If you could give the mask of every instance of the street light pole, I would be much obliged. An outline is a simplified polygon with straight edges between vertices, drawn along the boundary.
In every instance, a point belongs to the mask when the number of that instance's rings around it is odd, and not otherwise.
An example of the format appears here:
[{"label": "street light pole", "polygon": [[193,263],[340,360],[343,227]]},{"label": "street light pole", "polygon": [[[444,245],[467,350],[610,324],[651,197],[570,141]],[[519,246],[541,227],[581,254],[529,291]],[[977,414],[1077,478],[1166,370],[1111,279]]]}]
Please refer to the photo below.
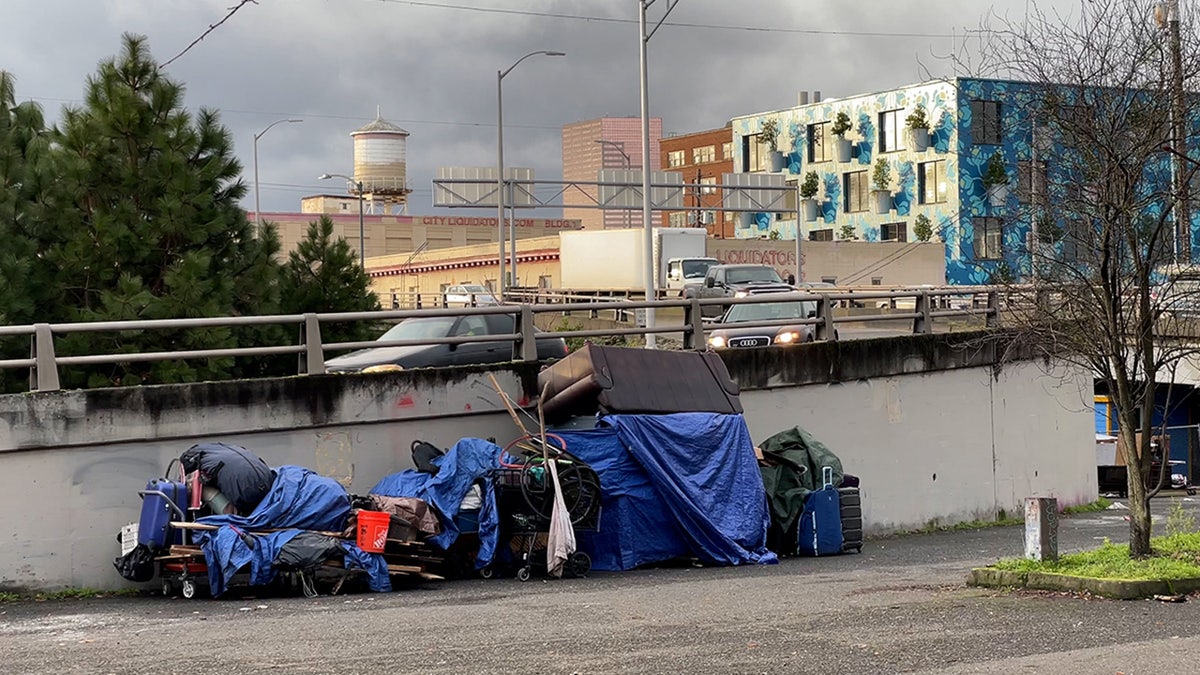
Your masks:
[{"label": "street light pole", "polygon": [[[656,280],[654,276],[653,243],[653,225],[651,213],[651,181],[650,172],[651,166],[650,151],[647,46],[649,40],[677,5],[680,0],[669,0],[669,4],[663,16],[652,31],[647,32],[647,9],[658,0],[637,0],[639,8],[640,65],[642,169],[644,249],[644,263],[645,297],[648,302],[656,298]],[[655,325],[654,308],[647,308],[645,315],[645,327],[652,330]],[[656,349],[656,335],[651,332],[646,332],[645,345],[647,349]]]},{"label": "street light pole", "polygon": [[260,234],[262,225],[260,205],[258,159],[257,144],[259,139],[275,126],[282,123],[298,123],[304,121],[300,119],[281,119],[273,122],[260,132],[253,136],[254,191],[255,199],[255,232],[256,236]]},{"label": "street light pole", "polygon": [[[598,139],[594,141],[603,146],[607,146],[615,148],[621,155],[625,163],[625,167],[627,171],[631,170],[631,158],[625,151],[622,143],[602,139]],[[631,229],[631,215],[629,209],[623,209],[625,216],[626,229]],[[602,160],[602,167],[604,163]]]},{"label": "street light pole", "polygon": [[[505,272],[505,227],[506,183],[504,174],[503,141],[503,106],[502,83],[504,78],[523,61],[533,56],[538,55],[557,57],[567,55],[563,52],[540,50],[526,54],[506,69],[497,71],[497,153],[498,167],[497,186],[498,216],[497,220],[499,275],[498,280],[499,296],[503,298],[506,283]],[[514,231],[512,244],[513,250],[513,270],[515,274],[516,248]]]},{"label": "street light pole", "polygon": [[359,242],[360,264],[365,272],[365,237],[364,214],[364,189],[362,181],[343,174],[332,174],[326,173],[318,177],[319,180],[325,180],[333,178],[342,178],[355,185],[356,187],[359,205]]}]

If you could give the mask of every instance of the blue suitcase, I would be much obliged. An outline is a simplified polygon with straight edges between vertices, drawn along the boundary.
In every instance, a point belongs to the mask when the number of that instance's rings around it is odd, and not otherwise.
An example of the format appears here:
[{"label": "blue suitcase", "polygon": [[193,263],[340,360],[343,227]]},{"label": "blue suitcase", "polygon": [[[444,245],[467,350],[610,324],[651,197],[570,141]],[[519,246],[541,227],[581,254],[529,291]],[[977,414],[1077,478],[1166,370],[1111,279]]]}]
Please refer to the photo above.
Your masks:
[{"label": "blue suitcase", "polygon": [[843,540],[841,516],[840,496],[838,491],[832,484],[832,467],[823,467],[823,487],[808,494],[806,498],[798,529],[798,548],[801,555],[818,556],[833,555],[842,553]]},{"label": "blue suitcase", "polygon": [[171,544],[182,544],[182,531],[176,531],[172,534],[169,522],[186,520],[186,511],[188,504],[186,487],[183,483],[160,479],[150,480],[144,490],[137,492],[142,498],[142,507],[138,525],[138,544],[144,544],[153,551],[167,549]]}]

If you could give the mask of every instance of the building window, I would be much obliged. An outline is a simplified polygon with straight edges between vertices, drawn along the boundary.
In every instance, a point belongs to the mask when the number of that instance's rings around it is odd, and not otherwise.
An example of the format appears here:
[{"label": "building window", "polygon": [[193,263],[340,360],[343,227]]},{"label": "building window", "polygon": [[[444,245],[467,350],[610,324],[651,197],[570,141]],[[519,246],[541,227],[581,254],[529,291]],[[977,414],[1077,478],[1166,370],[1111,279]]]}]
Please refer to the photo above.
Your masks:
[{"label": "building window", "polygon": [[876,276],[871,278],[871,285],[876,286],[881,286],[883,281],[883,277]]},{"label": "building window", "polygon": [[717,185],[717,179],[714,175],[713,177],[703,177],[699,179],[700,188],[700,193],[704,195],[711,195],[717,192],[716,183]]},{"label": "building window", "polygon": [[1001,107],[999,101],[981,100],[975,100],[970,103],[972,119],[971,123],[972,131],[972,143],[977,144],[1001,144],[1001,124],[1000,119]]},{"label": "building window", "polygon": [[937,160],[939,161],[923,162],[918,164],[918,192],[921,204],[941,203],[946,201],[948,189],[945,172],[946,160]]},{"label": "building window", "polygon": [[715,161],[715,146],[710,145],[701,147],[693,148],[692,152],[694,164],[710,163]]},{"label": "building window", "polygon": [[906,222],[899,222],[897,223],[886,223],[881,225],[881,241],[907,242]]},{"label": "building window", "polygon": [[833,276],[828,277],[821,277],[821,283],[831,284],[832,285],[836,285],[837,278]]},{"label": "building window", "polygon": [[900,132],[903,128],[902,110],[893,110],[878,113],[879,152],[895,152],[903,149]]},{"label": "building window", "polygon": [[758,172],[767,170],[767,152],[764,145],[760,141],[760,134],[743,136],[743,172]]},{"label": "building window", "polygon": [[811,230],[808,237],[810,241],[833,241],[834,230],[831,228],[827,228],[823,229],[819,229]]},{"label": "building window", "polygon": [[547,275],[541,275],[538,279],[538,289],[548,289],[552,287],[551,276]]},{"label": "building window", "polygon": [[974,227],[974,236],[973,241],[976,260],[994,260],[1003,258],[1002,239],[1002,222],[1000,218],[994,217],[976,217],[972,219]]},{"label": "building window", "polygon": [[681,211],[682,212],[671,212],[669,215],[669,227],[687,227],[689,224],[689,213]]},{"label": "building window", "polygon": [[844,208],[845,212],[859,212],[868,210],[868,198],[870,187],[868,180],[868,172],[864,171],[848,172],[843,175]]},{"label": "building window", "polygon": [[808,149],[808,159],[810,163],[826,162],[832,160],[832,147],[830,129],[831,124],[827,122],[808,125],[807,135]]},{"label": "building window", "polygon": [[734,145],[732,141],[723,143],[722,148],[722,158],[725,160],[732,160],[734,156]]},{"label": "building window", "polygon": [[1032,165],[1030,161],[1018,161],[1018,178],[1017,191],[1019,202],[1023,204],[1031,203],[1033,193],[1031,188],[1036,188],[1036,195],[1040,204],[1046,205],[1047,189],[1047,168],[1045,163],[1039,162],[1039,168],[1034,185],[1031,186],[1032,172]]},{"label": "building window", "polygon": [[667,162],[668,168],[672,168],[684,166],[686,163],[686,155],[684,150],[680,150],[676,151],[672,151],[668,152]]}]

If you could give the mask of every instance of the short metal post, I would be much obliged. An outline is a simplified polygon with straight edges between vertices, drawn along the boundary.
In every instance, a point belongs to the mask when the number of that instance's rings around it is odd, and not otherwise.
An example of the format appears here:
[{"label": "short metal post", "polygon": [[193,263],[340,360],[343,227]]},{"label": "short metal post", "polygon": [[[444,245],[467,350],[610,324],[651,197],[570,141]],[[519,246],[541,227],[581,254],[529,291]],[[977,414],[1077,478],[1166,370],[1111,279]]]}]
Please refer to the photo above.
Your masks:
[{"label": "short metal post", "polygon": [[914,326],[913,330],[914,334],[927,334],[932,332],[932,319],[928,292],[922,291],[916,297],[916,312],[920,315],[914,318]]},{"label": "short metal post", "polygon": [[837,335],[834,325],[833,306],[834,303],[825,295],[821,295],[817,301],[817,315],[821,321],[815,325],[816,340],[825,340],[836,339]]},{"label": "short metal post", "polygon": [[528,362],[534,362],[538,360],[537,347],[535,333],[535,327],[533,313],[531,307],[527,305],[522,305],[520,311],[520,319],[521,347],[520,360]]},{"label": "short metal post", "polygon": [[1032,497],[1025,499],[1025,558],[1033,560],[1056,560],[1058,556],[1058,542],[1057,538],[1058,522],[1057,498],[1040,498]]},{"label": "short metal post", "polygon": [[697,297],[690,298],[690,303],[685,309],[685,321],[690,327],[685,333],[684,340],[684,348],[704,352],[707,348],[702,317],[702,308]]},{"label": "short metal post", "polygon": [[1000,326],[999,317],[1000,304],[999,301],[999,292],[992,290],[987,292],[987,307],[986,328],[995,328]]},{"label": "short metal post", "polygon": [[42,391],[54,391],[60,389],[52,331],[48,323],[34,324],[35,332],[31,347],[31,357],[35,359],[35,364],[30,376],[30,384],[31,390]]},{"label": "short metal post", "polygon": [[319,321],[316,314],[312,313],[303,314],[304,322],[301,334],[301,341],[306,349],[300,357],[299,373],[313,375],[325,373],[324,358],[324,352]]}]

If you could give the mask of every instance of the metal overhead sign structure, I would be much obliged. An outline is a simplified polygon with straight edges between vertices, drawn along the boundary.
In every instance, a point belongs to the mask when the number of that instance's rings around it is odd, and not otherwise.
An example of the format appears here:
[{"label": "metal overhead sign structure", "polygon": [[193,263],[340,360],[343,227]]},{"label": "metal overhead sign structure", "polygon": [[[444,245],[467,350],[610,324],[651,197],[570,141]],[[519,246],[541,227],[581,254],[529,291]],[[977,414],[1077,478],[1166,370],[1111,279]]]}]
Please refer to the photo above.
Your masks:
[{"label": "metal overhead sign structure", "polygon": [[[791,211],[796,212],[796,281],[802,279],[799,199],[789,206],[787,196],[796,191],[796,185],[788,185],[781,174],[724,173],[720,184],[684,183],[682,174],[677,172],[650,172],[650,210],[699,212],[717,210],[740,213],[779,213]],[[601,169],[596,182],[534,180],[532,169],[506,169],[506,183],[509,187],[505,205],[517,208],[538,208],[561,207],[557,200],[568,191],[574,190],[587,197],[592,204],[570,205],[575,208],[638,210],[643,206],[643,183],[641,170]],[[433,182],[433,206],[456,208],[498,208],[496,167],[440,167]],[[683,205],[689,190],[710,190],[721,190],[721,207]],[[557,190],[549,197],[538,197],[535,191],[538,186],[553,186]],[[589,193],[588,189],[595,189],[596,198]]]}]

